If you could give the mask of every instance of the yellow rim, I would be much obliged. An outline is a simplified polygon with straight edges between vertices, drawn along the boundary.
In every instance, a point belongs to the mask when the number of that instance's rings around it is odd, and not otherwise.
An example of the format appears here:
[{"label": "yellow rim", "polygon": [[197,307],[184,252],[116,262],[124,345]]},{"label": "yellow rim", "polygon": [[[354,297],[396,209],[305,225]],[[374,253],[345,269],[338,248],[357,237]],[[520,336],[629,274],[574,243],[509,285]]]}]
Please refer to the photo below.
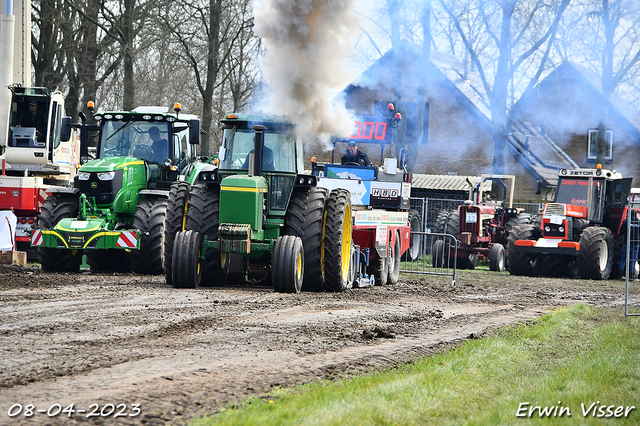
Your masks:
[{"label": "yellow rim", "polygon": [[225,252],[220,252],[220,260],[221,266],[223,269],[226,265],[227,259],[227,253]]},{"label": "yellow rim", "polygon": [[342,276],[343,280],[347,280],[348,278],[351,256],[352,227],[351,220],[351,211],[350,204],[346,204],[345,213],[343,218],[342,239],[342,255],[341,253],[342,261]]},{"label": "yellow rim", "polygon": [[298,253],[297,260],[297,276],[298,280],[299,280],[302,274],[302,254],[300,253]]}]

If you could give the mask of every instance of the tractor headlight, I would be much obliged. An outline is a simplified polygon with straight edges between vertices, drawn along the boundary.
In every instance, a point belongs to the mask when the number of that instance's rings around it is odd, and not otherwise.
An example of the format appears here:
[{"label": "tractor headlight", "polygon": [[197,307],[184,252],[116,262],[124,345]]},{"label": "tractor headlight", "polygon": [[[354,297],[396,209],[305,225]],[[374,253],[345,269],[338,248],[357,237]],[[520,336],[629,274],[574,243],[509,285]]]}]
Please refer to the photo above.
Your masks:
[{"label": "tractor headlight", "polygon": [[564,232],[565,230],[566,229],[562,226],[559,227],[559,232]]},{"label": "tractor headlight", "polygon": [[115,171],[111,171],[109,172],[102,172],[97,174],[98,179],[102,181],[104,181],[113,180],[115,176]]},{"label": "tractor headlight", "polygon": [[545,232],[547,232],[547,233],[551,231],[550,225],[549,227],[548,225],[544,227]]},{"label": "tractor headlight", "polygon": [[79,172],[77,175],[79,180],[83,180],[84,181],[89,180],[90,176],[90,173],[86,172]]}]

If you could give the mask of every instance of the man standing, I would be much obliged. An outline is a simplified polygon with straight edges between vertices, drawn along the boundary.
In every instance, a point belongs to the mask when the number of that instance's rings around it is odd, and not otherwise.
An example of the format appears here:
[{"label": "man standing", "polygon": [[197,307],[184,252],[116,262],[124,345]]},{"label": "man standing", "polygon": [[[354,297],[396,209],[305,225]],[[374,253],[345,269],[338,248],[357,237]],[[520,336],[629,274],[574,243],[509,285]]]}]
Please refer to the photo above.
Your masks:
[{"label": "man standing", "polygon": [[352,163],[356,163],[361,166],[371,166],[371,163],[368,158],[367,154],[359,150],[356,142],[351,140],[345,154],[341,159],[341,164]]},{"label": "man standing", "polygon": [[31,100],[28,105],[29,111],[30,112],[22,114],[19,121],[19,126],[24,127],[29,127],[37,129],[36,130],[37,141],[45,141],[46,137],[46,121],[38,112],[38,104],[36,100]]}]

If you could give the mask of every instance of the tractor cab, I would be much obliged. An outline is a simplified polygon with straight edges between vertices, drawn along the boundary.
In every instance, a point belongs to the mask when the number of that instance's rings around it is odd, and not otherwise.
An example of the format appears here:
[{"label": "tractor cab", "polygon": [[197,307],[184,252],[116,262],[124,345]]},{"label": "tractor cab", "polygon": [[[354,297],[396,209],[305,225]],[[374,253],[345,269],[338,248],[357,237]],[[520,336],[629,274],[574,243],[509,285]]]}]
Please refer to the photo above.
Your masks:
[{"label": "tractor cab", "polygon": [[69,133],[65,138],[61,131],[62,118],[64,114],[64,101],[61,91],[50,92],[46,87],[23,87],[16,84],[8,87],[12,93],[11,110],[9,111],[8,132],[6,144],[3,148],[3,157],[10,166],[10,173],[18,175],[74,175],[79,149],[77,138]]},{"label": "tractor cab", "polygon": [[595,169],[565,170],[560,171],[558,184],[553,204],[566,206],[566,215],[584,220],[594,224],[616,225],[620,218],[631,189],[631,178],[623,178],[622,174],[599,167]]},{"label": "tractor cab", "polygon": [[154,184],[149,188],[168,188],[176,176],[184,176],[188,166],[196,161],[196,151],[199,140],[200,124],[198,119],[194,116],[183,114],[179,116],[180,106],[176,103],[175,114],[169,114],[167,108],[159,107],[140,107],[128,112],[108,112],[95,114],[94,118],[98,123],[98,140],[96,150],[97,159],[83,165],[83,169],[100,167],[101,161],[108,158],[119,158],[120,163],[126,162],[131,164],[132,158],[143,160],[146,165],[147,182]]},{"label": "tractor cab", "polygon": [[[295,127],[283,118],[272,117],[272,121],[267,117],[256,117],[244,114],[227,114],[226,118],[221,120],[223,128],[223,138],[219,154],[219,168],[222,175],[254,171],[256,165],[255,160],[260,154],[262,161],[260,172],[298,173],[303,171],[302,154],[302,141],[295,136]],[[258,154],[256,154],[255,138],[256,132],[253,128],[255,124],[264,126],[263,133],[263,145],[258,148]],[[250,167],[251,162],[255,167]]]}]

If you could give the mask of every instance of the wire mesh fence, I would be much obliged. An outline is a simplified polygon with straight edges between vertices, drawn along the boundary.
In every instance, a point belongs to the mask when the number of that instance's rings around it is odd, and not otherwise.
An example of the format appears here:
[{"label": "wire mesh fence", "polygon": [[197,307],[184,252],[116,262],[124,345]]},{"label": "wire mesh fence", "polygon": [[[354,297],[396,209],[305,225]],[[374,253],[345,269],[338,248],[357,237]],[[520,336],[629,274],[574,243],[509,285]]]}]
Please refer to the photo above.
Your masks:
[{"label": "wire mesh fence", "polygon": [[[625,283],[625,316],[640,316],[640,282],[638,278],[640,267],[638,261],[638,257],[640,246],[640,202],[630,202],[627,217],[626,224],[623,223],[623,229],[626,229],[626,240],[622,248],[622,260],[619,267],[620,271],[624,271]],[[614,264],[614,267],[618,266]]]}]

